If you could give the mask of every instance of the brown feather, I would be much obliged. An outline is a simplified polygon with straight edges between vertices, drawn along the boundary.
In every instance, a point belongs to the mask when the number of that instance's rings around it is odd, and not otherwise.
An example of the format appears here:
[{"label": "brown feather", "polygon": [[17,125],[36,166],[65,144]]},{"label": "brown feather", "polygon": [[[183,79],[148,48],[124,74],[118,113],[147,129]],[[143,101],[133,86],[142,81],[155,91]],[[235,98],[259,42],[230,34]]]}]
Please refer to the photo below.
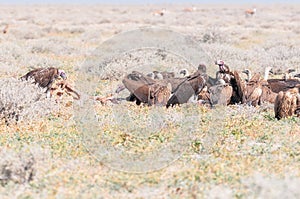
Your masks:
[{"label": "brown feather", "polygon": [[31,71],[20,78],[24,80],[29,80],[31,79],[41,87],[43,88],[47,88],[48,91],[51,87],[55,79],[58,78],[58,69],[53,67],[49,67],[51,68],[39,68]]},{"label": "brown feather", "polygon": [[282,79],[268,79],[268,84],[269,84],[272,91],[276,93],[279,93],[281,91],[287,91],[292,88],[297,87],[295,86],[300,85],[300,80],[296,79],[286,79],[288,80]]},{"label": "brown feather", "polygon": [[295,89],[291,89],[285,92],[281,91],[278,94],[276,98],[274,106],[275,118],[280,119],[295,115],[293,114],[298,114],[297,110],[298,111],[300,106],[300,102],[299,89],[297,88],[293,88]]}]

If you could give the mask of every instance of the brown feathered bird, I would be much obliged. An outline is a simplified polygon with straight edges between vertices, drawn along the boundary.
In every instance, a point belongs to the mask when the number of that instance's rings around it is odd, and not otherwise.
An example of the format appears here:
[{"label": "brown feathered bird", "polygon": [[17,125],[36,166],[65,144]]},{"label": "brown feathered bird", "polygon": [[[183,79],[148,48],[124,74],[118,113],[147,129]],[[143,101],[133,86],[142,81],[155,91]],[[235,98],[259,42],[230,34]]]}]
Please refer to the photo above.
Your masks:
[{"label": "brown feathered bird", "polygon": [[264,78],[258,73],[257,73],[252,77],[251,72],[248,68],[243,71],[241,71],[247,75],[245,90],[245,99],[244,103],[246,103],[250,104],[254,106],[259,105],[264,102],[274,103],[277,95],[277,93],[273,92],[267,80],[268,78],[268,74],[271,68],[272,67],[268,67],[265,69],[265,73]]},{"label": "brown feathered bird", "polygon": [[261,105],[261,98],[263,90],[262,87],[262,82],[263,80],[260,74],[258,73],[257,73],[247,82],[244,93],[245,98],[243,99],[245,100],[244,103],[254,106]]},{"label": "brown feathered bird", "polygon": [[295,78],[289,78],[287,77],[291,74],[289,73],[295,72],[295,69],[290,69],[286,71],[283,77],[284,78],[278,79],[269,79],[268,76],[272,68],[270,67],[266,67],[265,72],[264,80],[266,80],[267,81],[270,88],[273,92],[278,93],[281,91],[285,92],[295,87],[300,84],[300,80]]},{"label": "brown feathered bird", "polygon": [[299,88],[293,88],[295,89],[291,89],[285,92],[281,91],[278,94],[276,98],[274,106],[275,118],[279,120],[283,118],[284,118],[295,115],[296,114],[299,118],[300,114],[300,99]]},{"label": "brown feathered bird", "polygon": [[210,87],[209,91],[210,95],[210,101],[211,105],[222,105],[226,106],[226,105],[230,104],[233,91],[233,90],[232,86],[231,86],[222,79],[221,79],[218,84],[211,87]]},{"label": "brown feathered bird", "polygon": [[133,73],[127,75],[122,81],[125,87],[129,90],[131,94],[129,97],[129,101],[133,101],[136,100],[136,104],[139,105],[142,103],[145,103],[151,106],[152,105],[166,105],[171,93],[171,84],[164,84],[163,82],[159,82],[152,79],[136,71],[131,72]]},{"label": "brown feathered bird", "polygon": [[199,71],[196,72],[190,76],[186,77],[178,86],[173,89],[173,84],[172,87],[173,93],[169,100],[168,99],[167,107],[177,105],[175,104],[180,104],[187,103],[190,99],[194,98],[196,100],[198,99],[198,95],[205,86],[206,85],[206,81],[205,79]]},{"label": "brown feathered bird", "polygon": [[219,70],[216,75],[217,80],[222,79],[226,82],[224,83],[230,83],[231,78],[231,74],[228,64],[227,66],[223,60],[219,60],[214,63],[219,66]]},{"label": "brown feathered bird", "polygon": [[50,97],[50,91],[53,83],[56,79],[60,77],[65,80],[67,77],[65,71],[57,68],[51,67],[47,68],[41,68],[35,69],[29,72],[20,78],[23,80],[33,80],[33,83],[35,83],[39,85],[40,87],[45,88],[46,88],[47,97]]}]

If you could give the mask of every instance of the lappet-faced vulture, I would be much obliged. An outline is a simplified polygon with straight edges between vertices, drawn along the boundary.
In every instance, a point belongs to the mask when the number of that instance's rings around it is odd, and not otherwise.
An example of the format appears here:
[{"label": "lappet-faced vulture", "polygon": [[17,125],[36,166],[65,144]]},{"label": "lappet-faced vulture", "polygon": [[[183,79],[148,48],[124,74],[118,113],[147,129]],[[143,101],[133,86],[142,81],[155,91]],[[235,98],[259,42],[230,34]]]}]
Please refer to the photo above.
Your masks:
[{"label": "lappet-faced vulture", "polygon": [[35,69],[29,72],[20,78],[23,80],[28,80],[32,79],[34,84],[35,83],[38,84],[40,87],[45,88],[46,88],[47,97],[50,97],[50,92],[53,82],[59,77],[60,77],[65,80],[67,77],[65,71],[57,68],[51,67],[47,68],[41,68]]}]

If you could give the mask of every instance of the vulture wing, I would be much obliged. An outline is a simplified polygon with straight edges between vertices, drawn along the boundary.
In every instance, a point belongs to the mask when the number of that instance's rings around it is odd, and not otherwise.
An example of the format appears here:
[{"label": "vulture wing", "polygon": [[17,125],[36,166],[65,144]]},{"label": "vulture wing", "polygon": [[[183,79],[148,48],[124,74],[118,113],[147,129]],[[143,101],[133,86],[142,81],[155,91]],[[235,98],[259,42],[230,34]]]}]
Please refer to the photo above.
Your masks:
[{"label": "vulture wing", "polygon": [[29,72],[25,75],[20,78],[23,79],[27,80],[31,78],[33,79],[35,83],[37,83],[40,87],[45,88],[48,90],[51,88],[52,84],[54,81],[58,76],[58,69],[53,67],[49,67],[51,68],[40,68],[33,70]]},{"label": "vulture wing", "polygon": [[138,106],[142,101],[142,103],[146,103],[149,105],[159,104],[160,105],[166,105],[171,93],[171,86],[162,84],[161,82],[157,82],[154,80],[145,76],[141,73],[135,71],[133,72],[123,79],[123,83],[128,90],[129,90],[131,94],[129,98],[129,102],[130,101],[138,100],[137,101]]},{"label": "vulture wing", "polygon": [[283,92],[287,91],[292,88],[297,87],[295,86],[300,85],[300,80],[296,79],[286,79],[288,80],[280,79],[269,79],[267,80],[269,85],[270,85],[271,90],[276,93],[279,93],[281,91],[285,91]]},{"label": "vulture wing", "polygon": [[270,87],[269,84],[265,81],[263,81],[262,85],[262,89],[261,102],[266,102],[266,101],[270,103],[275,103],[275,98],[276,100],[277,93],[273,92]]},{"label": "vulture wing", "polygon": [[163,77],[163,79],[175,78],[173,77],[175,77],[175,73],[173,72],[161,72],[161,73]]},{"label": "vulture wing", "polygon": [[232,87],[232,95],[231,99],[230,104],[243,103],[245,102],[245,84],[243,80],[240,77],[237,71],[234,71],[234,72],[230,74],[234,77],[230,79],[230,84]]},{"label": "vulture wing", "polygon": [[167,103],[170,97],[171,93],[171,85],[169,84],[166,86],[165,86],[158,84],[154,84],[150,86],[150,90],[149,95],[148,105],[156,105],[165,106]]},{"label": "vulture wing", "polygon": [[297,114],[298,106],[300,104],[299,99],[300,99],[299,94],[297,89],[292,89],[286,92],[280,91],[277,96],[275,102],[274,106],[275,118],[279,119],[291,116],[295,114]]},{"label": "vulture wing", "polygon": [[136,98],[140,101],[144,103],[148,103],[149,91],[149,85],[145,83],[142,81],[138,81],[127,78],[124,78],[123,81],[122,81],[125,86],[134,96],[131,96],[131,98]]},{"label": "vulture wing", "polygon": [[[172,90],[174,91],[173,94],[169,100],[168,99],[167,107],[172,106],[176,104],[182,104],[188,102],[190,98],[194,96],[199,94],[202,89],[204,88],[205,84],[206,83],[204,78],[200,75],[202,74],[194,74],[186,78],[174,89]],[[173,89],[173,84],[172,87]]]},{"label": "vulture wing", "polygon": [[210,87],[209,91],[210,95],[210,101],[211,105],[217,105],[217,104],[221,105],[225,105],[225,106],[229,104],[232,96],[233,90],[232,86],[231,86],[227,84],[221,84],[217,85]]}]

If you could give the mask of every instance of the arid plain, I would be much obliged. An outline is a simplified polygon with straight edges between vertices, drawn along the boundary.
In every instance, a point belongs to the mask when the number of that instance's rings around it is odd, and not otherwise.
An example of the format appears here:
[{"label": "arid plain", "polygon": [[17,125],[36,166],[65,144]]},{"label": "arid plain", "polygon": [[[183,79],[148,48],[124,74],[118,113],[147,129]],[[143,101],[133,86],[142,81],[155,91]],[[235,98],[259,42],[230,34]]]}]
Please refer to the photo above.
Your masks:
[{"label": "arid plain", "polygon": [[[9,93],[15,104],[25,103],[22,119],[17,123],[13,122],[8,125],[2,119],[0,123],[0,169],[0,198],[7,198],[260,198],[300,198],[300,119],[295,117],[278,121],[274,118],[273,105],[267,103],[257,107],[238,105],[225,107],[219,106],[212,109],[198,104],[190,104],[172,108],[140,106],[124,101],[119,104],[97,102],[93,105],[97,113],[100,129],[96,136],[107,138],[106,144],[127,154],[152,154],[160,148],[173,143],[178,144],[178,152],[167,154],[157,154],[157,159],[151,155],[147,167],[142,165],[135,167],[134,162],[127,163],[124,159],[101,159],[101,154],[94,154],[89,152],[86,141],[93,143],[78,125],[75,105],[77,102],[70,96],[64,93],[59,100],[47,99],[29,106],[26,100],[30,101],[33,95],[28,90],[20,89],[17,84],[2,84],[0,100],[8,100],[5,95]],[[272,66],[274,71],[284,71],[292,67],[300,74],[300,5],[200,5],[124,5],[120,6],[102,5],[42,5],[23,6],[1,5],[0,22],[0,82],[8,82],[7,78],[17,78],[34,68],[54,66],[66,71],[69,83],[84,95],[84,82],[77,83],[84,74],[80,67],[87,65],[97,65],[97,59],[91,59],[91,55],[102,52],[101,42],[112,40],[120,34],[144,27],[166,29],[191,38],[197,45],[206,59],[199,61],[207,65],[209,75],[213,76],[218,69],[214,64],[214,60],[223,59],[232,70],[242,71],[246,68],[263,74],[265,67]],[[112,94],[116,97],[127,97],[126,91],[118,95],[114,93],[124,74],[134,69],[141,71],[155,69],[177,72],[182,66],[195,71],[197,66],[183,64],[189,61],[187,57],[179,58],[171,53],[163,56],[152,49],[142,50],[132,49],[133,51],[113,59],[96,81],[96,88],[93,95],[104,97]],[[254,16],[246,16],[244,11],[256,7],[257,11]],[[154,13],[163,9],[167,11],[161,16]],[[161,163],[156,161],[165,156],[168,161]],[[30,169],[23,171],[24,165],[30,165]],[[136,169],[140,172],[130,172],[132,168]],[[138,64],[142,67],[127,67]],[[142,132],[146,135],[134,135]],[[183,148],[179,145],[184,142]]]}]

